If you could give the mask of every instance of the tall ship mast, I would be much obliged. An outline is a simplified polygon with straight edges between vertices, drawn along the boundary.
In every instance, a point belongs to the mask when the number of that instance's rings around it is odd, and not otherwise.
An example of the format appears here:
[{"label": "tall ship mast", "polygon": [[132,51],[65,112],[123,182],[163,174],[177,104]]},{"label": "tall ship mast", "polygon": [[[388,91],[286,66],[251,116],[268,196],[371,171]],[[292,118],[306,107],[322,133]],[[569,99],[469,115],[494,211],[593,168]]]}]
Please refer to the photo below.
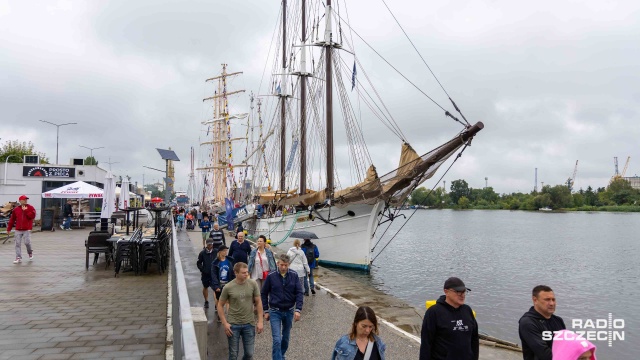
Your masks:
[{"label": "tall ship mast", "polygon": [[[315,242],[322,250],[321,263],[338,266],[368,270],[375,258],[384,246],[388,226],[399,217],[399,210],[414,189],[435,174],[439,167],[453,155],[466,149],[473,138],[484,126],[481,122],[471,125],[450,97],[453,112],[436,103],[443,112],[443,118],[457,122],[463,126],[450,140],[421,155],[416,152],[377,91],[355,53],[354,37],[346,35],[347,17],[334,11],[334,0],[289,2],[282,0],[281,25],[278,31],[278,51],[274,54],[269,94],[261,96],[263,103],[260,109],[269,121],[264,134],[261,127],[257,148],[244,161],[255,164],[255,174],[264,166],[264,175],[255,177],[253,204],[248,210],[252,215],[244,225],[254,235],[266,235],[274,246],[291,247],[294,232],[304,230],[314,232],[319,239]],[[366,145],[363,129],[380,120],[386,127],[388,139],[397,138],[400,157],[396,168],[380,176]],[[364,117],[358,103],[368,108]],[[343,144],[337,147],[334,139],[340,139]],[[307,7],[312,9],[307,17]],[[296,14],[289,19],[286,14]]]},{"label": "tall ship mast", "polygon": [[216,90],[212,96],[205,98],[203,102],[212,102],[212,117],[202,122],[205,140],[200,143],[201,149],[201,166],[196,169],[200,174],[200,181],[202,185],[201,204],[206,208],[212,209],[224,207],[225,199],[235,199],[238,187],[238,177],[235,171],[240,168],[245,168],[249,165],[234,162],[234,143],[247,140],[247,136],[236,136],[232,130],[233,123],[248,117],[249,113],[230,113],[229,100],[231,96],[243,93],[246,90],[228,90],[227,85],[230,78],[240,75],[242,72],[227,73],[227,64],[222,64],[222,70],[220,75],[207,79],[206,82],[213,82]]}]

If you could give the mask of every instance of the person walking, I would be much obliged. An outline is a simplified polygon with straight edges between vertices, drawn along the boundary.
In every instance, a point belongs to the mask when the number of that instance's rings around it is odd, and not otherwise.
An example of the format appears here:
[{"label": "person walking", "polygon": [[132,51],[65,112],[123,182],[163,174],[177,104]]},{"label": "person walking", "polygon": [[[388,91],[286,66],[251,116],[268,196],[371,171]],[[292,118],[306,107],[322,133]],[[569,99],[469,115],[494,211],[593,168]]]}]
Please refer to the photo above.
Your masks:
[{"label": "person walking", "polygon": [[224,233],[219,227],[219,223],[214,221],[213,225],[213,229],[210,231],[209,236],[213,240],[214,248],[218,249],[220,246],[225,245],[226,247],[226,241]]},{"label": "person walking", "polygon": [[204,303],[204,309],[209,308],[209,293],[208,295],[209,289],[212,285],[212,280],[211,271],[213,262],[216,260],[217,252],[213,248],[213,241],[209,239],[206,243],[206,247],[199,253],[197,261],[197,266],[201,273],[201,281],[203,286],[203,290],[202,290],[205,302]]},{"label": "person walking", "polygon": [[[214,292],[216,304],[216,307],[224,286],[235,278],[235,274],[233,271],[233,259],[227,255],[228,249],[225,245],[221,245],[217,250],[216,258],[211,265],[211,287]],[[218,318],[218,322],[220,322],[220,318]]]},{"label": "person walking", "polygon": [[551,360],[553,340],[543,340],[543,331],[549,331],[553,332],[567,329],[561,317],[554,315],[556,308],[556,299],[553,291],[549,286],[543,285],[538,285],[532,289],[532,296],[533,306],[519,319],[519,336],[522,343],[523,357],[524,360]]},{"label": "person walking", "polygon": [[15,225],[14,235],[16,258],[12,263],[17,264],[22,262],[21,246],[23,241],[26,247],[29,259],[29,261],[33,260],[33,251],[31,245],[31,232],[34,218],[36,217],[36,212],[34,207],[27,203],[29,198],[25,195],[21,195],[19,199],[20,206],[13,209],[7,225],[7,234],[8,236]]},{"label": "person walking", "polygon": [[316,295],[315,288],[313,269],[317,268],[317,263],[316,259],[319,258],[320,254],[317,246],[308,239],[304,239],[304,242],[301,246],[305,253],[309,267],[308,284],[305,280],[304,285],[305,294],[309,292],[309,286],[312,294]]},{"label": "person walking", "polygon": [[341,337],[336,343],[331,360],[385,360],[385,355],[386,345],[378,335],[379,333],[377,318],[372,308],[365,306],[360,306],[357,310],[351,328],[350,333]]},{"label": "person walking", "polygon": [[176,219],[177,223],[176,226],[178,230],[179,231],[183,230],[185,218],[183,210],[180,210]]},{"label": "person walking", "polygon": [[[202,233],[202,237],[203,247],[205,247],[205,244],[210,235],[209,232],[211,228],[211,223],[208,219],[208,217],[204,217],[203,219],[199,220],[199,226],[201,229]],[[217,244],[219,245],[215,248],[217,249],[221,244]],[[212,240],[212,245],[213,243],[213,238]],[[221,235],[224,236],[224,234]]]},{"label": "person walking", "polygon": [[61,229],[64,230],[71,230],[71,223],[73,215],[72,202],[71,200],[67,200],[63,207],[63,211],[64,221],[62,225],[60,225]]},{"label": "person walking", "polygon": [[250,277],[256,281],[261,289],[266,278],[269,273],[278,269],[277,268],[275,258],[273,252],[265,247],[266,243],[266,238],[264,235],[260,235],[256,242],[257,247],[250,252],[248,265]]},{"label": "person walking", "polygon": [[[254,313],[254,305],[258,312],[258,314],[262,313],[262,307],[260,291],[256,282],[249,278],[249,273],[247,263],[239,262],[234,265],[233,270],[235,274],[235,279],[227,284],[222,291],[217,306],[217,310],[218,316],[224,326],[225,332],[228,338],[229,360],[236,360],[238,356],[239,346],[239,342],[242,337],[244,353],[243,360],[249,360],[253,359],[255,339],[255,333],[260,334],[263,330],[263,321],[262,317],[258,316],[257,325]],[[229,303],[228,318],[224,314],[224,306]]]},{"label": "person walking", "polygon": [[281,254],[278,258],[278,271],[270,273],[264,282],[261,295],[265,321],[270,321],[272,336],[272,360],[284,360],[289,343],[290,333],[293,321],[300,321],[303,302],[302,288],[298,278],[297,273],[289,269],[290,259],[286,254]]},{"label": "person walking", "polygon": [[309,274],[310,270],[306,256],[304,252],[300,247],[301,243],[299,239],[295,239],[293,243],[294,246],[289,249],[287,253],[291,260],[290,269],[294,271],[298,274],[299,280],[301,284],[305,290],[304,295],[309,297],[308,284],[305,288],[305,284],[307,280],[307,275]]},{"label": "person walking", "polygon": [[196,214],[198,225],[199,226],[200,226],[203,219],[203,215],[201,211],[197,210]]},{"label": "person walking", "polygon": [[244,236],[246,235],[242,232],[236,234],[236,240],[233,241],[229,247],[229,256],[234,259],[234,264],[238,262],[242,262],[246,264],[248,263],[248,257],[252,249],[249,243],[245,241]]},{"label": "person walking", "polygon": [[451,359],[462,360],[479,360],[479,342],[478,325],[473,314],[472,308],[465,304],[465,300],[468,289],[462,280],[456,277],[449,277],[444,284],[445,295],[440,296],[435,305],[431,306],[424,315],[421,333],[420,360],[447,360]]}]

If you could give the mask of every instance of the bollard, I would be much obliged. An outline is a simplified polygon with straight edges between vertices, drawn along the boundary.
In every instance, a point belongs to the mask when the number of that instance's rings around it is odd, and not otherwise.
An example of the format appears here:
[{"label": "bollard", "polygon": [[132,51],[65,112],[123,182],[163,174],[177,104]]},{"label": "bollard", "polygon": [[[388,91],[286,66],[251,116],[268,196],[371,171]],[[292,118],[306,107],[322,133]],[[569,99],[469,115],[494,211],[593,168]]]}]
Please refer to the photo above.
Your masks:
[{"label": "bollard", "polygon": [[199,350],[201,360],[205,360],[207,357],[207,326],[208,322],[203,307],[191,307],[191,310],[194,327]]}]

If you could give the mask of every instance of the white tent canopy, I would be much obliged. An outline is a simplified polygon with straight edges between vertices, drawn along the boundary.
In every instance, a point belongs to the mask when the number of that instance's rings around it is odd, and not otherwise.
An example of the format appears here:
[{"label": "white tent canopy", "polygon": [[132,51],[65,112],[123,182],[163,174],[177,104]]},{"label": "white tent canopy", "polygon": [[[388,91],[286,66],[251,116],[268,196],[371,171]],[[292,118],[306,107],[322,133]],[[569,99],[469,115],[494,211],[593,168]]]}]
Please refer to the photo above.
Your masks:
[{"label": "white tent canopy", "polygon": [[82,181],[79,181],[74,183],[55,189],[42,193],[42,198],[70,198],[74,199],[87,198],[92,198],[103,199],[103,190],[93,185],[86,183]]}]

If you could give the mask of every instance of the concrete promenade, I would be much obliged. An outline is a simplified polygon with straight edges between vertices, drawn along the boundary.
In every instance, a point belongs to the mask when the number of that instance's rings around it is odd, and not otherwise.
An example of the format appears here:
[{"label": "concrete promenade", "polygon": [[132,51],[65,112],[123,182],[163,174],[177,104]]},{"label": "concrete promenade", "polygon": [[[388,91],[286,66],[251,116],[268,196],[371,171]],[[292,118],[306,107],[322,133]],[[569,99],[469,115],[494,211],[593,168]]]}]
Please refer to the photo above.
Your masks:
[{"label": "concrete promenade", "polygon": [[[301,320],[293,325],[289,350],[287,354],[287,359],[328,359],[338,338],[348,332],[356,310],[355,306],[349,303],[371,306],[379,317],[386,320],[380,324],[380,335],[387,345],[386,358],[391,359],[419,359],[419,337],[424,310],[417,309],[393,297],[344,277],[333,271],[321,267],[315,280],[323,288],[314,296],[305,297]],[[180,250],[192,306],[203,306],[202,286],[200,282],[200,274],[195,265],[195,260],[202,247],[200,232],[180,232],[179,236]],[[215,319],[213,304],[210,298],[211,308],[206,311],[209,331],[207,359],[227,359],[227,340],[222,327]],[[480,348],[480,360],[517,360],[522,359],[521,353],[494,347],[491,343],[485,342]],[[256,336],[255,359],[269,359],[271,355],[271,334],[269,324],[265,323],[264,332]],[[227,246],[234,239],[227,238]],[[396,327],[407,332],[402,334]]]},{"label": "concrete promenade", "polygon": [[4,246],[0,241],[0,359],[123,359],[165,359],[167,308],[167,275],[157,273],[155,265],[151,265],[148,274],[136,276],[129,272],[121,274],[115,279],[113,263],[106,271],[103,255],[96,266],[90,265],[89,270],[85,270],[85,253],[84,242],[89,232],[88,228],[84,230],[45,232],[34,232],[31,237],[35,260],[29,261],[23,244],[23,264],[12,264],[15,258],[14,243],[10,239]]}]

